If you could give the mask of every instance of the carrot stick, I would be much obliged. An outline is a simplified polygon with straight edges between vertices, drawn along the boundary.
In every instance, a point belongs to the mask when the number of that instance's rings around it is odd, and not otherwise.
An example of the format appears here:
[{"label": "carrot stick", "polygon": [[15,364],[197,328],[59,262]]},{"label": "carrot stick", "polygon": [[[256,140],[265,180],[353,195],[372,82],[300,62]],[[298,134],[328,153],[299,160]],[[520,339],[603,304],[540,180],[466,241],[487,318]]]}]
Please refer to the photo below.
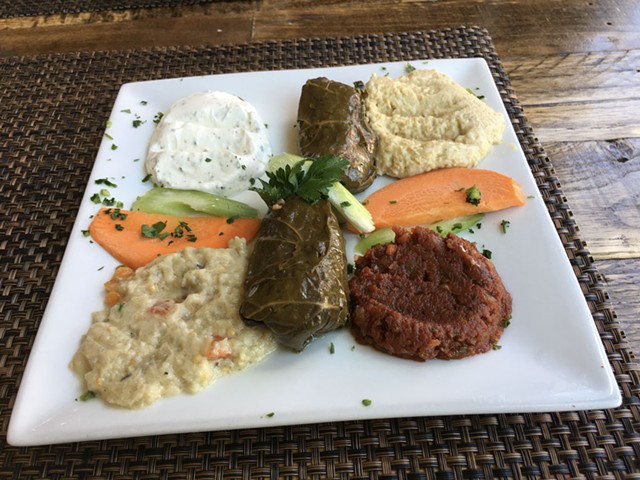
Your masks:
[{"label": "carrot stick", "polygon": [[102,208],[94,217],[88,229],[91,237],[121,263],[135,269],[148,263],[159,255],[171,253],[190,247],[226,248],[230,240],[237,236],[246,238],[249,242],[255,237],[260,225],[260,219],[248,218],[229,219],[222,217],[183,217],[124,210]]},{"label": "carrot stick", "polygon": [[[409,226],[430,224],[441,220],[494,211],[525,204],[525,197],[519,184],[510,177],[489,170],[465,168],[445,168],[401,179],[374,192],[363,203],[372,215],[376,229],[394,226]],[[468,202],[466,190],[474,186],[480,191],[481,197],[478,206]]]}]

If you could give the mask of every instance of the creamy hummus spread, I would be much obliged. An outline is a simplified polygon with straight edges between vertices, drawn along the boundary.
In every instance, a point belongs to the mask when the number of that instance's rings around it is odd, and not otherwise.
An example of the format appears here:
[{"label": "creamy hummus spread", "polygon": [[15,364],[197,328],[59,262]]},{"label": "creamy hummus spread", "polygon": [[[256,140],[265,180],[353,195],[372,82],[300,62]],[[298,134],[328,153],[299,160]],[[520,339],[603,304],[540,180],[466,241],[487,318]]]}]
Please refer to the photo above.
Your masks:
[{"label": "creamy hummus spread", "polygon": [[271,152],[266,126],[254,107],[238,97],[225,92],[211,91],[193,94],[177,101],[161,119],[151,137],[145,162],[145,168],[156,185],[171,188],[189,190],[200,190],[224,196],[229,196],[249,189],[251,182],[263,175]]},{"label": "creamy hummus spread", "polygon": [[73,370],[83,376],[87,388],[109,403],[126,408],[139,408],[150,404],[158,399],[183,392],[194,393],[204,389],[221,376],[241,370],[260,361],[276,348],[276,343],[269,331],[263,327],[247,327],[238,313],[247,266],[248,252],[244,239],[236,238],[224,249],[192,248],[159,257],[116,285],[120,298],[118,303],[93,315],[93,321],[70,365]]},{"label": "creamy hummus spread", "polygon": [[445,75],[434,70],[415,70],[395,80],[388,77],[373,76],[366,84],[366,116],[369,126],[378,136],[377,167],[380,173],[399,178],[407,177],[438,168],[449,167],[473,167],[485,156],[493,145],[501,141],[505,123],[502,115],[492,109],[474,95]]}]

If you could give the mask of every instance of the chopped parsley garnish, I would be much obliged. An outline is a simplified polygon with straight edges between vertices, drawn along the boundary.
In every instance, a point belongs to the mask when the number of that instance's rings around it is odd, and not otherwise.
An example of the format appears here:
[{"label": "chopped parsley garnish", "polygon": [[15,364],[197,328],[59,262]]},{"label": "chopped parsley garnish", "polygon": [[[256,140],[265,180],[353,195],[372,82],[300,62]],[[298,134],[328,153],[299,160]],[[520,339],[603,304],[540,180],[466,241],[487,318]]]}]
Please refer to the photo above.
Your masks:
[{"label": "chopped parsley garnish", "polygon": [[85,237],[89,237],[90,235],[90,231],[88,230],[81,230],[82,235]]},{"label": "chopped parsley garnish", "polygon": [[492,258],[492,254],[491,250],[489,250],[485,248],[485,249],[482,250],[482,255],[486,257],[487,259],[491,259]]},{"label": "chopped parsley garnish", "polygon": [[164,239],[170,234],[162,231],[166,228],[166,222],[159,221],[150,226],[148,225],[142,225],[141,230],[142,236],[148,238],[155,238]]},{"label": "chopped parsley garnish", "polygon": [[408,63],[407,63],[404,68],[404,69],[406,73],[410,73],[416,70],[416,67]]},{"label": "chopped parsley garnish", "polygon": [[124,230],[124,226],[120,224],[115,224],[115,229],[119,231],[123,231]]},{"label": "chopped parsley garnish", "polygon": [[362,401],[362,405],[366,406],[370,406],[372,404],[372,400],[368,399],[363,399]]},{"label": "chopped parsley garnish", "polygon": [[127,218],[128,214],[124,213],[119,209],[121,208],[116,208],[114,209],[106,209],[104,213],[109,215],[113,220],[124,220]]},{"label": "chopped parsley garnish", "polygon": [[503,320],[502,325],[503,328],[507,328],[511,323],[511,317],[510,315],[507,319]]},{"label": "chopped parsley garnish", "polygon": [[392,204],[397,204],[397,200],[391,200],[387,203]]},{"label": "chopped parsley garnish", "polygon": [[90,197],[90,199],[93,203],[97,204],[101,203],[102,200],[99,194],[97,192]]},{"label": "chopped parsley garnish", "polygon": [[[471,94],[475,96],[477,98],[481,100],[485,98],[485,96],[483,95],[479,95],[474,92],[471,88],[466,88],[466,91]],[[478,90],[477,86],[475,90]]]},{"label": "chopped parsley garnish", "polygon": [[101,184],[105,185],[109,187],[116,188],[117,186],[118,185],[110,181],[106,178],[96,179],[95,182],[97,184]]},{"label": "chopped parsley garnish", "polygon": [[119,147],[115,144],[112,144],[111,146],[111,150],[117,150],[118,148]]},{"label": "chopped parsley garnish", "polygon": [[479,189],[474,185],[465,190],[466,196],[466,202],[478,206],[480,202],[481,198],[481,193]]},{"label": "chopped parsley garnish", "polygon": [[330,345],[329,350],[330,354],[334,354],[335,352],[335,346],[333,342],[331,342]]},{"label": "chopped parsley garnish", "polygon": [[132,121],[132,125],[134,128],[138,128],[139,127],[143,124],[147,122],[139,119],[136,119]]},{"label": "chopped parsley garnish", "polygon": [[144,100],[140,101],[140,104],[143,105],[143,106],[148,104],[148,102]]},{"label": "chopped parsley garnish", "polygon": [[143,183],[144,183],[150,180],[152,176],[150,173],[144,176],[146,177],[143,177],[142,182]]},{"label": "chopped parsley garnish", "polygon": [[274,412],[270,412],[266,414],[266,417],[270,418],[274,416],[275,414]]},{"label": "chopped parsley garnish", "polygon": [[96,397],[97,396],[95,392],[90,390],[88,390],[79,397],[79,400],[82,401],[87,401],[92,399]]},{"label": "chopped parsley garnish", "polygon": [[160,112],[159,112],[154,116],[153,123],[157,125],[160,122],[164,115],[164,113]]},{"label": "chopped parsley garnish", "polygon": [[492,349],[496,351],[501,349],[502,347],[501,345],[495,344],[494,344],[492,348]]},{"label": "chopped parsley garnish", "polygon": [[344,201],[340,203],[340,206],[344,208],[351,206],[351,203],[348,201]]},{"label": "chopped parsley garnish", "polygon": [[236,216],[231,216],[226,219],[226,223],[229,224],[230,224],[234,223],[237,218],[240,218]]},{"label": "chopped parsley garnish", "polygon": [[506,234],[508,229],[510,225],[510,222],[507,220],[502,220],[500,225],[502,230],[502,232]]},{"label": "chopped parsley garnish", "polygon": [[119,111],[123,113],[128,113],[128,114],[132,113],[131,110],[132,109],[123,109]]}]

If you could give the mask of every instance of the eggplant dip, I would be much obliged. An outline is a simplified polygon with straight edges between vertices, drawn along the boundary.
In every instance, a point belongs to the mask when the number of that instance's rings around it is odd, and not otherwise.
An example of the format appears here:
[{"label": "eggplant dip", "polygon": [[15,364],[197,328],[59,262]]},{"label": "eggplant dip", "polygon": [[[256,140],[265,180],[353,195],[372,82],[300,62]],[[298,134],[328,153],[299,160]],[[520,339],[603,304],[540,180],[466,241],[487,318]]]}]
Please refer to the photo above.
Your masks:
[{"label": "eggplant dip", "polygon": [[84,378],[87,388],[109,404],[132,409],[146,406],[162,398],[185,392],[194,393],[201,391],[221,376],[242,370],[262,360],[277,347],[274,337],[264,326],[245,326],[238,312],[247,268],[248,248],[244,239],[237,238],[229,242],[229,248],[191,248],[159,257],[147,265],[131,272],[130,276],[118,275],[109,285],[107,297],[113,305],[93,314],[93,321],[70,365],[73,370]]},{"label": "eggplant dip", "polygon": [[505,124],[502,114],[493,110],[477,97],[444,74],[433,70],[416,70],[395,80],[388,77],[373,76],[366,84],[365,106],[367,123],[377,136],[376,165],[379,173],[398,178],[403,178],[439,168],[452,167],[472,167],[485,157],[493,145],[501,142]]}]

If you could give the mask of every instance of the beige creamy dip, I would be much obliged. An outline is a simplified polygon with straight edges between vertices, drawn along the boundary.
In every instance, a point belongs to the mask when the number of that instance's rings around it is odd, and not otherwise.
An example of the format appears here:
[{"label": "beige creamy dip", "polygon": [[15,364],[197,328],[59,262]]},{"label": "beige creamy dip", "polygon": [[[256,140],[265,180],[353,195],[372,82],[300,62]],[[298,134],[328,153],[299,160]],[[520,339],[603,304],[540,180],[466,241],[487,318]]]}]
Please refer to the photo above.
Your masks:
[{"label": "beige creamy dip", "polygon": [[113,307],[94,313],[92,323],[71,363],[71,368],[85,378],[87,388],[109,403],[126,408],[139,408],[150,404],[158,399],[183,392],[194,393],[204,389],[220,376],[241,370],[260,361],[276,348],[276,342],[265,327],[246,327],[238,312],[247,265],[248,250],[244,239],[235,238],[226,249],[192,248],[159,257],[149,264],[136,270],[133,276],[122,280],[116,287],[122,300]]},{"label": "beige creamy dip", "polygon": [[492,109],[474,95],[445,75],[433,70],[415,70],[395,80],[388,77],[373,76],[366,84],[366,117],[370,127],[378,137],[377,166],[380,173],[399,178],[407,177],[438,168],[449,167],[473,167],[485,156],[493,145],[501,141],[505,125],[503,116]]}]

